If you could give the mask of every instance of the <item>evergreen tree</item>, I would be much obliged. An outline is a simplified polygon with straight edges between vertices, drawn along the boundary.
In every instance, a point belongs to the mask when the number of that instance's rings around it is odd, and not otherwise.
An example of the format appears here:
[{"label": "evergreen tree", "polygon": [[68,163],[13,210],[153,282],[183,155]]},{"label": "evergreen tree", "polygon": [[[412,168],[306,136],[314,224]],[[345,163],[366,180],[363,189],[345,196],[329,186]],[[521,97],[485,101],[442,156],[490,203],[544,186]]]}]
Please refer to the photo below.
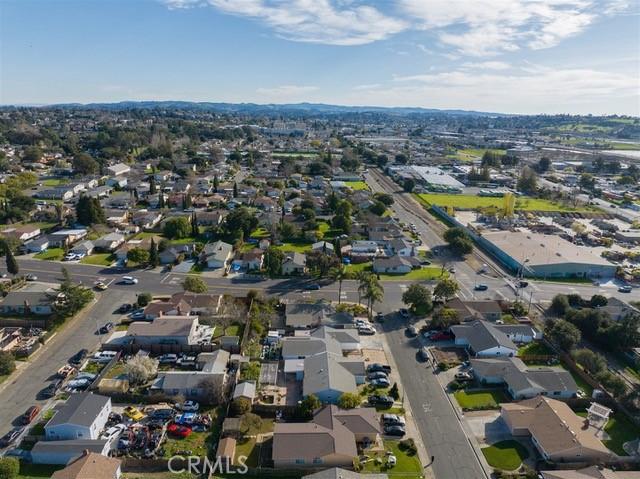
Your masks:
[{"label": "evergreen tree", "polygon": [[159,266],[159,261],[158,248],[156,244],[154,239],[152,238],[150,243],[149,256],[149,262],[150,266],[155,267]]},{"label": "evergreen tree", "polygon": [[219,184],[219,180],[217,175],[214,176],[213,184],[213,188],[215,193],[219,192],[218,191]]},{"label": "evergreen tree", "polygon": [[152,195],[156,194],[157,190],[156,185],[155,178],[152,174],[149,178],[149,184],[150,186],[149,193]]},{"label": "evergreen tree", "polygon": [[102,207],[98,199],[82,195],[79,199],[76,205],[76,217],[79,223],[87,226],[95,224],[102,224],[106,222],[106,216]]},{"label": "evergreen tree", "polygon": [[191,221],[192,235],[195,239],[199,234],[199,230],[198,226],[196,213],[195,212],[192,214]]},{"label": "evergreen tree", "polygon": [[17,262],[10,248],[6,248],[6,261],[7,271],[11,274],[15,276],[19,273],[19,267]]},{"label": "evergreen tree", "polygon": [[233,197],[236,198],[238,197],[238,191],[237,184],[238,183],[234,182],[233,191]]},{"label": "evergreen tree", "polygon": [[165,207],[165,202],[164,193],[162,192],[161,191],[159,195],[158,208],[160,209],[164,209]]}]

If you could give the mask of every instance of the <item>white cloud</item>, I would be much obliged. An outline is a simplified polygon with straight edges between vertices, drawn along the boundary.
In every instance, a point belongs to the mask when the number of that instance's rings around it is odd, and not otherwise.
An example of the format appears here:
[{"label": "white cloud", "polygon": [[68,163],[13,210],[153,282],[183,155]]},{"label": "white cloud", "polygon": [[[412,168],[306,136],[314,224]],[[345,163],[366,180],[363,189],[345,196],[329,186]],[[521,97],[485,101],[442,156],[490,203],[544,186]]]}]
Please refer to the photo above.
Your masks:
[{"label": "white cloud", "polygon": [[320,89],[316,86],[290,85],[283,85],[269,88],[257,88],[256,93],[262,97],[265,97],[269,100],[282,100],[287,102],[306,101],[308,94],[315,92]]},{"label": "white cloud", "polygon": [[500,61],[486,61],[484,62],[467,62],[462,64],[462,68],[466,69],[487,70],[506,70],[512,68],[508,63]]},{"label": "white cloud", "polygon": [[358,91],[374,90],[379,88],[382,86],[379,82],[374,84],[364,84],[353,87],[353,90]]},{"label": "white cloud", "polygon": [[278,0],[163,0],[171,8],[186,8],[208,4],[227,14],[250,17],[262,21],[272,28],[283,38],[295,41],[339,45],[362,45],[387,38],[406,29],[408,25],[405,21],[384,14],[375,8],[358,2],[334,2],[330,0],[292,0],[285,2]]}]

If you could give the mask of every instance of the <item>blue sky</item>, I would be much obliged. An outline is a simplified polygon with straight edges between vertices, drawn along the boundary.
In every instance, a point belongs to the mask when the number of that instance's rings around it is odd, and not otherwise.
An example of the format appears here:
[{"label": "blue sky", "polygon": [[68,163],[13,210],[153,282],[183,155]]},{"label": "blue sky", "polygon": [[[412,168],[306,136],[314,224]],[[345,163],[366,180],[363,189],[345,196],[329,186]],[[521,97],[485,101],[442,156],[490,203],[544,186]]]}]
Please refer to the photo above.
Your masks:
[{"label": "blue sky", "polygon": [[102,102],[128,100],[175,100],[284,103],[307,101],[352,105],[413,106],[521,113],[579,113],[640,115],[640,0],[165,0],[0,0],[0,103]]}]

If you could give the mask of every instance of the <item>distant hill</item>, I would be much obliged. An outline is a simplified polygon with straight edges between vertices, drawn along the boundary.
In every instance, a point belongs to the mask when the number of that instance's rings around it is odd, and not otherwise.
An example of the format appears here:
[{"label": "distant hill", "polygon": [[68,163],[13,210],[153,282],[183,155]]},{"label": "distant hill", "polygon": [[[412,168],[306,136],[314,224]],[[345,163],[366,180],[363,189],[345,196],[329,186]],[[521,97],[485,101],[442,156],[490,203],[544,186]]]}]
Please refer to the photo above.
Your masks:
[{"label": "distant hill", "polygon": [[97,109],[111,109],[115,110],[122,109],[176,109],[210,111],[237,113],[269,113],[288,112],[334,114],[361,113],[377,113],[403,115],[426,114],[439,114],[485,116],[512,116],[507,114],[459,110],[445,110],[414,107],[388,107],[366,106],[346,106],[317,103],[271,104],[240,103],[192,102],[186,101],[125,101],[114,103],[93,103],[85,104],[75,103],[48,105],[49,107],[64,108]]}]

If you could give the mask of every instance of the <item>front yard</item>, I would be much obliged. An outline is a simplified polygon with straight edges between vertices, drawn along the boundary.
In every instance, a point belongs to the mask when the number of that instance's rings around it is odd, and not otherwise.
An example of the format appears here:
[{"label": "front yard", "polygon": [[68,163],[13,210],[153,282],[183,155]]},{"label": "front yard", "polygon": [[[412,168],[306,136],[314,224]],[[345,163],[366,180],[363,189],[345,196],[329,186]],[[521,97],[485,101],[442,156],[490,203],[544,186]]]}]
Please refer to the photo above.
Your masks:
[{"label": "front yard", "polygon": [[104,266],[110,266],[115,260],[115,256],[110,253],[103,253],[99,254],[94,254],[85,257],[80,260],[80,263],[85,264],[97,265]]},{"label": "front yard", "polygon": [[459,390],[454,393],[454,396],[461,408],[466,411],[480,410],[495,409],[499,409],[501,403],[509,400],[505,393],[501,390],[472,390],[468,391],[464,390]]},{"label": "front yard", "polygon": [[379,275],[381,280],[392,280],[390,281],[399,280],[420,280],[424,281],[429,280],[437,280],[448,277],[449,273],[446,271],[442,272],[442,268],[438,267],[423,267],[418,269],[414,269],[408,273],[404,274],[386,274],[382,273]]},{"label": "front yard", "polygon": [[521,444],[514,440],[505,440],[492,445],[488,447],[482,448],[482,452],[490,466],[506,471],[512,471],[520,467],[523,461],[529,457],[527,449]]},{"label": "front yard", "polygon": [[36,254],[34,257],[41,260],[54,261],[61,261],[65,254],[63,248],[50,248],[46,250]]},{"label": "front yard", "polygon": [[[384,441],[385,451],[376,453],[369,453],[365,454],[370,457],[363,465],[362,472],[367,473],[386,473],[393,476],[397,475],[407,479],[421,478],[423,468],[416,454],[401,445],[401,441],[391,440]],[[388,452],[394,455],[397,461],[395,466],[389,467],[387,462]]]}]

